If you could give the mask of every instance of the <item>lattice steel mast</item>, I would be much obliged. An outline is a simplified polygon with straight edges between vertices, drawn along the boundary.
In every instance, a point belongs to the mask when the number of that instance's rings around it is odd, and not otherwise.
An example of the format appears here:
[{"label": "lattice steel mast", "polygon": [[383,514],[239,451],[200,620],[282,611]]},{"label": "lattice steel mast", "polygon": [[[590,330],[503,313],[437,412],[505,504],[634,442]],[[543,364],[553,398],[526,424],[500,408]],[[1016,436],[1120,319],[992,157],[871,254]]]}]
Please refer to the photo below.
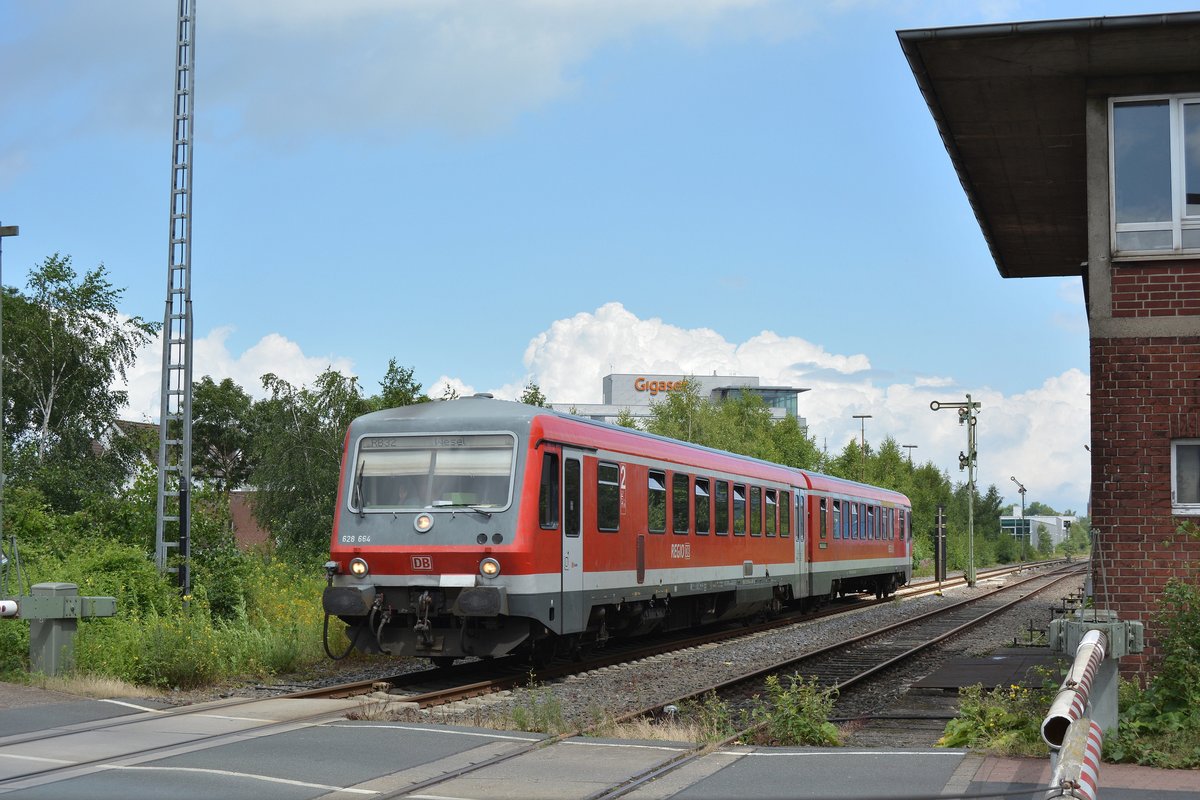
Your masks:
[{"label": "lattice steel mast", "polygon": [[[156,536],[156,562],[160,570],[178,572],[180,586],[185,595],[191,590],[188,556],[190,520],[192,359],[191,246],[192,125],[194,62],[194,0],[179,0],[177,51],[174,98],[174,136],[170,220],[170,247],[166,304],[164,320]],[[181,557],[176,567],[169,564],[172,549]]]}]

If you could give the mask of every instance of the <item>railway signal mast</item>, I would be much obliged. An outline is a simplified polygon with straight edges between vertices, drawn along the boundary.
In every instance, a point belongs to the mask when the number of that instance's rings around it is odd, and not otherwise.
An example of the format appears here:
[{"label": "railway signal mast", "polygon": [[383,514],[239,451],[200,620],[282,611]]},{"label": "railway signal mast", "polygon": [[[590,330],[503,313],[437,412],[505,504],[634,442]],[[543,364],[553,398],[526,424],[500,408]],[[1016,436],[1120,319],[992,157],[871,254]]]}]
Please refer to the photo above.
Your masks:
[{"label": "railway signal mast", "polygon": [[960,425],[966,424],[968,440],[967,450],[959,455],[959,469],[968,471],[968,561],[965,573],[968,585],[972,587],[976,586],[973,522],[973,499],[975,492],[975,485],[977,462],[976,434],[977,414],[982,404],[978,402],[972,402],[970,394],[966,394],[966,402],[945,403],[933,401],[929,404],[932,411],[944,409],[957,409]]},{"label": "railway signal mast", "polygon": [[[173,118],[174,134],[170,221],[170,248],[163,336],[156,534],[156,563],[160,571],[178,572],[180,590],[186,597],[190,592],[189,546],[190,524],[192,360],[191,251],[192,127],[194,61],[194,0],[179,0]],[[179,555],[178,566],[171,566],[172,549]]]}]

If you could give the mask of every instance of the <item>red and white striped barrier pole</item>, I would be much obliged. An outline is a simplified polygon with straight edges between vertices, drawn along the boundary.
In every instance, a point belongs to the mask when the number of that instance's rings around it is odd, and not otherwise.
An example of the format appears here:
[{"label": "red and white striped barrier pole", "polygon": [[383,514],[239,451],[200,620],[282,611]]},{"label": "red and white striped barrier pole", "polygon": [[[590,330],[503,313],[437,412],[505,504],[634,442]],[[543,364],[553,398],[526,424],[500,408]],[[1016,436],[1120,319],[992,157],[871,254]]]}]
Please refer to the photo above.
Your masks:
[{"label": "red and white striped barrier pole", "polygon": [[1070,671],[1066,677],[1042,724],[1041,732],[1044,740],[1050,747],[1056,750],[1062,747],[1069,728],[1073,722],[1083,718],[1088,705],[1091,686],[1105,656],[1107,641],[1105,634],[1099,630],[1089,630],[1081,639]]},{"label": "red and white striped barrier pole", "polygon": [[1098,724],[1085,717],[1071,723],[1060,752],[1060,758],[1052,779],[1051,785],[1062,790],[1065,797],[1081,798],[1085,800],[1098,800],[1099,769],[1102,747],[1102,732]]}]

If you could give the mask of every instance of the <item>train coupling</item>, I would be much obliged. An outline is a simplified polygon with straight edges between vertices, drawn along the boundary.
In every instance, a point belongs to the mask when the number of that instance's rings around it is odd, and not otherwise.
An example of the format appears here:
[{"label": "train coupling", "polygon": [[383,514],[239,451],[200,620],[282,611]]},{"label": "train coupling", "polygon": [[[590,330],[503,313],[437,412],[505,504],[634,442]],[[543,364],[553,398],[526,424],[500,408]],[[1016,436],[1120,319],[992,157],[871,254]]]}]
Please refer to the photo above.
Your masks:
[{"label": "train coupling", "polygon": [[432,632],[432,625],[429,617],[430,609],[433,603],[433,599],[429,592],[422,592],[417,601],[417,619],[413,627],[419,646],[426,648],[433,647],[434,639]]}]

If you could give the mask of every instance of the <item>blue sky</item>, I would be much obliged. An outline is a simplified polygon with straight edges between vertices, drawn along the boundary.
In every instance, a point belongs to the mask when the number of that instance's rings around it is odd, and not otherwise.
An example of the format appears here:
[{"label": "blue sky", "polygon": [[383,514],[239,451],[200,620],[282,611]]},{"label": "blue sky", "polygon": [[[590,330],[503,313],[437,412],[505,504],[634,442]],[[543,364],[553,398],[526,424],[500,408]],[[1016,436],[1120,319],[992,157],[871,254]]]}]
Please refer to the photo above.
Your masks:
[{"label": "blue sky", "polygon": [[[1176,2],[787,2],[768,0],[342,0],[197,0],[193,248],[195,373],[233,378],[254,394],[268,370],[301,384],[332,364],[374,391],[393,356],[436,396],[444,386],[512,397],[532,378],[553,402],[598,402],[604,374],[646,372],[759,375],[765,383],[806,387],[799,404],[818,443],[835,452],[860,431],[853,414],[869,414],[867,440],[892,436],[961,480],[956,457],[966,438],[951,414],[930,412],[929,400],[980,399],[980,479],[1019,503],[1010,474],[1029,487],[1028,499],[1084,511],[1089,477],[1087,326],[1078,279],[1001,280],[896,40],[896,29],[1186,10]],[[28,270],[54,252],[70,254],[79,272],[104,263],[129,315],[161,319],[166,287],[176,3],[160,1],[26,3],[0,0],[0,217],[22,231],[4,242],[4,283],[22,288]],[[131,376],[131,418],[156,418],[161,345],[153,346]]]}]

